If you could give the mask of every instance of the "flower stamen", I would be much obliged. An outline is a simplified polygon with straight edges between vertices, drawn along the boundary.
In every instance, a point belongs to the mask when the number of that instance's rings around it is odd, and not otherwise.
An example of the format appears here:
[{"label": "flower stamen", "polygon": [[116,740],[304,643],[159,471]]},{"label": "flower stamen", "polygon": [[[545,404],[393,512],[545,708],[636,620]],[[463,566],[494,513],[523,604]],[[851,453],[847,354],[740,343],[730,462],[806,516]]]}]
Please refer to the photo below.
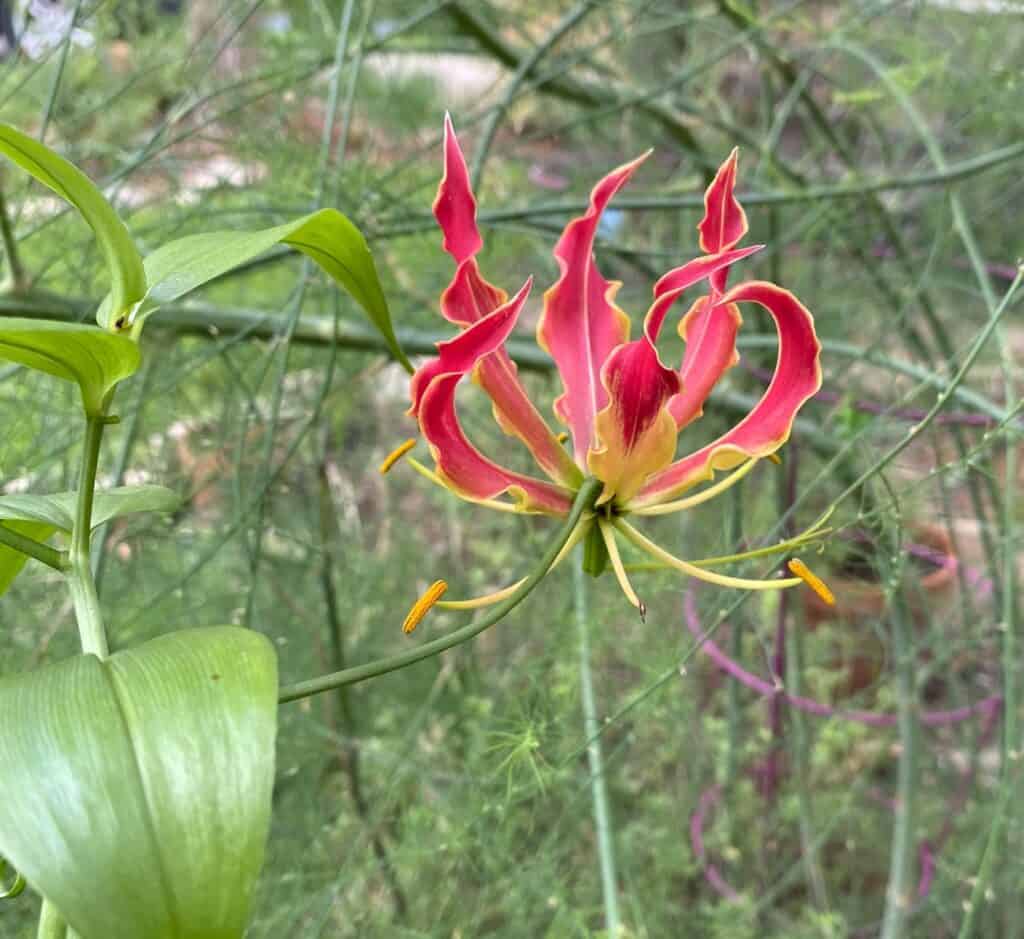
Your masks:
[{"label": "flower stamen", "polygon": [[[791,551],[809,544],[830,534],[834,529],[816,527],[808,530],[790,539],[767,546],[733,554],[695,559],[687,562],[697,567],[712,567],[760,558]],[[628,565],[626,570],[657,570],[666,568],[668,565],[658,562],[642,562]]]},{"label": "flower stamen", "polygon": [[752,470],[758,459],[752,458],[718,482],[692,496],[671,502],[642,507],[631,511],[634,515],[653,516],[668,514],[690,508],[710,500],[738,483]]},{"label": "flower stamen", "polygon": [[[415,459],[410,457],[406,461],[415,471],[450,494],[454,491],[439,475]],[[482,505],[497,511],[519,514],[517,507],[512,504],[493,499],[475,499],[456,493],[461,498],[474,504]]]},{"label": "flower stamen", "polygon": [[467,610],[481,608],[501,601],[513,594],[528,578],[523,578],[506,587],[485,595],[465,600],[438,600],[437,605],[442,608],[456,610]]},{"label": "flower stamen", "polygon": [[379,470],[381,476],[385,474],[407,453],[414,448],[417,442],[415,438],[409,438],[387,455],[380,465]]},{"label": "flower stamen", "polygon": [[437,580],[422,594],[410,610],[403,623],[402,629],[404,634],[411,634],[430,610],[447,590],[449,585],[443,580]]},{"label": "flower stamen", "polygon": [[614,535],[613,524],[605,518],[599,516],[598,521],[599,529],[605,544],[613,570],[620,587],[628,600],[638,609],[642,623],[646,618],[646,606],[637,596],[628,578]]},{"label": "flower stamen", "polygon": [[823,580],[813,573],[802,560],[794,558],[788,562],[788,569],[799,578],[808,586],[827,604],[831,606],[835,606],[835,596]]},{"label": "flower stamen", "polygon": [[[491,593],[465,600],[437,600],[436,605],[442,609],[467,610],[480,608],[498,603],[510,596],[525,583],[526,578],[522,578],[514,583]],[[554,570],[571,552],[586,534],[593,516],[583,518],[554,560],[549,571]]]},{"label": "flower stamen", "polygon": [[804,581],[802,577],[783,578],[767,580],[742,578],[719,574],[694,565],[676,557],[651,541],[621,518],[617,518],[613,523],[624,535],[638,547],[657,559],[691,577],[721,586],[749,590],[777,590],[799,585]]},{"label": "flower stamen", "polygon": [[783,462],[781,456],[777,453],[768,453],[765,458],[772,462],[773,464],[778,465],[782,465]]}]

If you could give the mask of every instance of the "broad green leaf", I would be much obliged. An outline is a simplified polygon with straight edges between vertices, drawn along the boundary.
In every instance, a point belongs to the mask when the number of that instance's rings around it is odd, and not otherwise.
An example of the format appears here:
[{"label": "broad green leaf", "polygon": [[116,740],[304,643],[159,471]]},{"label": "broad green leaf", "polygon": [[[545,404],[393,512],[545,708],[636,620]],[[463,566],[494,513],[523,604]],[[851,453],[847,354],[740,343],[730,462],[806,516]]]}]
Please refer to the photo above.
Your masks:
[{"label": "broad green leaf", "polygon": [[[181,506],[181,498],[172,490],[155,485],[120,487],[95,493],[91,520],[93,529],[115,518],[135,513],[152,511],[172,512]],[[16,494],[0,496],[0,520],[15,520],[41,522],[58,530],[70,533],[73,528],[77,497],[77,492],[64,492],[50,495]]]},{"label": "broad green leaf", "polygon": [[[26,555],[4,545],[0,545],[0,595],[6,592],[29,559]],[[10,521],[5,523],[12,529],[21,534],[44,543],[56,530],[55,526],[45,523],[33,521]]]},{"label": "broad green leaf", "polygon": [[0,799],[0,852],[54,905],[82,939],[240,939],[245,929],[254,886],[263,860],[271,808],[277,704],[277,661],[270,641],[255,632],[230,627],[178,631],[102,661],[93,656],[81,656],[0,682],[0,764],[3,768],[3,795]]},{"label": "broad green leaf", "polygon": [[[149,285],[145,298],[131,318],[138,324],[162,305],[176,300],[280,244],[286,244],[307,255],[352,295],[384,337],[395,358],[411,369],[394,333],[389,310],[371,253],[362,234],[349,219],[334,209],[323,209],[289,223],[256,232],[223,231],[188,236],[165,244],[145,258],[145,273]],[[97,315],[101,326],[110,327],[116,317],[116,306],[109,297],[101,306]]]},{"label": "broad green leaf", "polygon": [[126,336],[114,335],[92,325],[54,321],[0,317],[0,357],[78,384],[80,388],[86,413],[94,417],[102,414],[105,399],[116,384],[136,371],[140,361],[138,345]]},{"label": "broad green leaf", "polygon": [[89,178],[76,167],[41,143],[5,124],[0,124],[0,151],[40,182],[76,208],[93,230],[105,256],[111,279],[110,299],[111,323],[123,315],[145,294],[146,284],[142,260],[126,227],[111,205]]}]

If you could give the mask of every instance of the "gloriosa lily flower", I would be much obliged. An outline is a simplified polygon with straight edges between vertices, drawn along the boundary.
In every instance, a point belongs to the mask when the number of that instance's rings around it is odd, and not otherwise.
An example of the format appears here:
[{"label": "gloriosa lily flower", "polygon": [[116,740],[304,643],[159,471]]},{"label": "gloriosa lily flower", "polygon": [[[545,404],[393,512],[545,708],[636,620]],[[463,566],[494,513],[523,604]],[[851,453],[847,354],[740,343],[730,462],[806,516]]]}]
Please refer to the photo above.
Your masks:
[{"label": "gloriosa lily flower", "polygon": [[[828,591],[800,561],[790,562],[793,577],[755,580],[718,574],[707,568],[767,551],[687,562],[661,549],[627,521],[627,516],[661,515],[701,504],[738,482],[763,458],[772,458],[788,439],[796,412],[821,387],[820,351],[811,314],[792,293],[767,281],[749,281],[727,288],[730,266],[764,247],[736,247],[748,230],[746,214],[734,195],[738,152],[733,149],[705,193],[705,214],[698,226],[702,256],[668,272],[659,280],[639,338],[630,340],[630,319],[614,302],[620,283],[606,281],[596,265],[593,250],[601,213],[646,158],[646,154],[610,172],[593,189],[588,210],[566,226],[554,250],[561,276],[546,293],[536,341],[555,361],[564,389],[553,410],[569,432],[557,435],[528,397],[505,346],[531,291],[531,277],[513,297],[484,279],[476,259],[482,245],[467,166],[450,121],[446,117],[443,176],[433,209],[457,271],[439,301],[443,316],[462,330],[452,339],[438,343],[438,355],[417,370],[410,381],[411,409],[437,465],[433,471],[411,460],[417,470],[464,499],[503,511],[566,515],[587,474],[604,484],[592,510],[584,514],[564,552],[587,538],[586,568],[596,575],[609,561],[628,600],[644,611],[630,583],[616,541],[619,535],[667,566],[718,585],[748,589],[780,589],[804,582],[825,595]],[[743,303],[757,303],[773,317],[780,341],[775,373],[761,400],[732,429],[700,449],[676,459],[677,436],[698,417],[714,384],[738,359],[735,344]],[[499,427],[527,447],[546,479],[509,470],[480,453],[465,435],[456,411],[456,389],[467,374],[490,397]],[[664,364],[656,346],[667,315],[688,287],[705,282],[708,290],[678,321],[686,351],[679,369]],[[444,590],[435,584],[407,622],[408,632]],[[801,535],[767,550],[789,551],[821,534],[820,523]],[[483,598],[439,604],[454,607],[480,606],[507,597],[514,586]],[[730,474],[693,494],[682,495],[722,471]],[[385,462],[384,471],[412,442]]]}]

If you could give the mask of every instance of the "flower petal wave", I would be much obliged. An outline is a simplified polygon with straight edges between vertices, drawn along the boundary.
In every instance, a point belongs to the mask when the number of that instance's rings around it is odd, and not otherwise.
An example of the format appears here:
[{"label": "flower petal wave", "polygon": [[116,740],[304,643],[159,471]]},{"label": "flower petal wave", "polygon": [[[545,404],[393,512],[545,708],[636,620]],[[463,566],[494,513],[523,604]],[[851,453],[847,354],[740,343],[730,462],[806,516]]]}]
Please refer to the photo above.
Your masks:
[{"label": "flower petal wave", "polygon": [[572,504],[572,492],[550,483],[508,470],[481,454],[470,442],[462,429],[455,409],[455,392],[462,375],[456,373],[440,374],[432,380],[422,397],[419,414],[420,426],[437,464],[437,474],[455,493],[469,500],[489,500],[507,492],[514,498],[519,510],[561,516],[567,514]]},{"label": "flower petal wave", "polygon": [[775,373],[765,393],[751,411],[731,430],[703,448],[675,462],[649,479],[636,495],[630,507],[651,505],[668,500],[695,484],[713,477],[715,471],[732,469],[750,458],[763,457],[774,452],[788,439],[797,411],[821,386],[820,349],[811,314],[792,293],[772,283],[761,281],[749,281],[741,284],[726,293],[720,300],[721,305],[755,302],[764,307],[774,318],[779,338],[779,348]]},{"label": "flower petal wave", "polygon": [[530,279],[515,297],[450,340],[438,344],[439,355],[420,368],[411,380],[412,414],[416,416],[436,462],[439,476],[458,494],[469,499],[489,499],[509,491],[524,510],[564,515],[571,505],[571,495],[566,489],[507,470],[480,454],[467,439],[459,423],[455,408],[455,392],[459,381],[497,353],[513,329],[533,284]]},{"label": "flower petal wave", "polygon": [[[451,322],[467,328],[493,312],[509,300],[506,291],[494,286],[482,276],[475,256],[483,245],[476,223],[476,204],[465,160],[449,116],[445,116],[444,173],[434,205],[434,213],[444,233],[444,247],[459,264],[452,280],[441,296],[441,313]],[[474,372],[474,379],[493,401],[495,419],[504,432],[521,440],[544,471],[557,482],[572,486],[582,481],[582,475],[543,417],[530,400],[518,376],[517,368],[503,348],[499,348],[481,360]],[[417,401],[432,377],[441,372],[435,367],[427,379],[413,382],[414,414]]]},{"label": "flower petal wave", "polygon": [[433,212],[443,232],[443,247],[459,264],[478,253],[483,244],[476,222],[476,204],[465,159],[455,134],[450,115],[446,114],[444,129],[444,172],[433,207]]},{"label": "flower petal wave", "polygon": [[619,284],[605,280],[597,268],[593,255],[593,246],[601,214],[614,194],[623,186],[648,154],[644,155],[606,175],[592,190],[588,211],[567,225],[553,252],[561,270],[560,279],[546,292],[544,308],[537,330],[538,345],[553,356],[566,392],[555,401],[555,412],[567,425],[571,434],[576,462],[583,467],[593,439],[595,415],[607,405],[607,392],[601,381],[601,369],[614,348],[629,339],[629,317],[613,303]]},{"label": "flower petal wave", "polygon": [[745,248],[725,251],[717,254],[700,257],[668,272],[659,279],[654,288],[655,301],[648,313],[645,322],[645,328],[654,343],[657,340],[664,318],[672,305],[685,289],[714,274],[724,268],[763,249],[765,245],[754,245]]},{"label": "flower petal wave", "polygon": [[712,304],[709,296],[697,300],[679,323],[679,334],[686,344],[680,375],[684,390],[669,403],[669,410],[680,430],[703,414],[703,405],[714,386],[724,373],[740,360],[735,345],[737,333],[742,323],[742,318],[737,304]]},{"label": "flower petal wave", "polygon": [[[734,195],[738,158],[738,148],[734,148],[718,170],[715,177],[704,193],[705,214],[698,226],[700,238],[699,242],[701,250],[708,254],[718,253],[730,249],[741,240],[748,230],[748,221],[744,210]],[[724,291],[728,273],[727,268],[711,278],[713,289],[718,292]]]}]

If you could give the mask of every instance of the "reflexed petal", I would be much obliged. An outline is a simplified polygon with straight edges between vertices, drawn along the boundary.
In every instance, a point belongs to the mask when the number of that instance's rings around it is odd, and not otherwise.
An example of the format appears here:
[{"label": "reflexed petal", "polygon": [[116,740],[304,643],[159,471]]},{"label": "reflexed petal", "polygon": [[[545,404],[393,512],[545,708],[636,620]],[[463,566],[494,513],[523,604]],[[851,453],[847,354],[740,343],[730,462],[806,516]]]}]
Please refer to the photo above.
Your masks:
[{"label": "reflexed petal", "polygon": [[719,253],[702,256],[664,274],[655,285],[654,294],[657,299],[670,292],[676,292],[695,284],[719,270],[762,250],[765,245],[754,245],[743,248],[727,250]]},{"label": "reflexed petal", "polygon": [[[664,275],[655,286],[655,299],[645,317],[645,331],[652,343],[656,343],[665,318],[671,307],[687,288],[727,267],[739,259],[761,250],[763,246],[758,245],[697,259]],[[685,338],[681,326],[680,333]]]},{"label": "reflexed petal", "polygon": [[[449,119],[445,119],[445,171],[434,206],[435,215],[445,234],[445,249],[459,262],[454,277],[441,296],[441,312],[450,322],[467,327],[490,315],[509,300],[506,291],[494,286],[481,275],[475,256],[483,244],[475,223],[476,206],[465,161]],[[516,367],[500,344],[478,364],[473,378],[492,399],[496,421],[505,433],[518,438],[525,444],[543,470],[554,480],[569,485],[577,485],[583,478],[567,452],[530,400],[518,377]],[[415,403],[435,375],[452,369],[439,367],[436,361],[425,366],[431,370],[419,381],[413,380],[413,399]]]},{"label": "reflexed petal", "polygon": [[499,349],[511,333],[532,286],[532,277],[526,283],[516,296],[466,329],[453,339],[437,343],[439,353],[438,357],[427,362],[416,371],[410,382],[410,392],[412,403],[408,413],[413,416],[418,416],[424,395],[431,381],[440,374],[451,373],[463,376],[475,368],[481,359]]},{"label": "reflexed petal", "polygon": [[680,373],[684,390],[669,403],[669,409],[679,430],[703,414],[703,403],[723,373],[739,361],[735,346],[736,335],[742,322],[740,311],[735,304],[717,304],[709,309],[709,296],[697,300],[680,322],[679,333],[686,343],[682,367]]},{"label": "reflexed petal", "polygon": [[465,160],[454,131],[450,116],[445,114],[444,172],[433,207],[433,212],[444,234],[443,247],[458,264],[475,255],[483,245],[476,223],[476,204]]},{"label": "reflexed petal", "polygon": [[567,515],[572,503],[572,493],[555,485],[505,469],[481,454],[467,439],[458,420],[455,407],[455,393],[461,374],[441,374],[433,379],[421,399],[419,411],[420,427],[429,444],[436,463],[439,477],[456,493],[471,500],[492,499],[506,492],[513,496],[521,510],[556,515]]},{"label": "reflexed petal", "polygon": [[593,257],[593,244],[601,214],[614,194],[623,186],[647,154],[607,174],[592,190],[588,212],[567,225],[554,251],[561,273],[559,280],[546,292],[544,309],[537,331],[538,342],[555,360],[566,392],[555,403],[555,412],[570,428],[577,463],[582,467],[592,442],[595,415],[607,404],[607,393],[601,381],[601,370],[613,349],[629,338],[629,318],[612,302],[619,284],[606,281],[598,270]]},{"label": "reflexed petal", "polygon": [[[569,486],[579,485],[583,478],[569,455],[530,400],[517,375],[517,368],[502,345],[510,334],[525,301],[531,280],[516,297],[475,321],[456,338],[438,344],[440,355],[420,368],[412,378],[410,388],[413,403],[409,413],[415,416],[422,395],[433,378],[445,372],[472,373],[474,380],[492,400],[495,419],[505,433],[519,438],[528,448],[540,467],[554,480]],[[476,262],[472,258],[460,266],[459,272],[475,268]],[[453,285],[459,281],[459,273]]]},{"label": "reflexed petal", "polygon": [[673,464],[649,480],[637,495],[632,507],[656,504],[669,499],[698,482],[712,478],[716,470],[732,469],[750,457],[763,457],[777,450],[788,438],[797,411],[818,389],[821,383],[820,350],[811,314],[789,291],[768,282],[752,281],[738,285],[721,298],[722,305],[751,301],[761,304],[774,318],[779,336],[779,350],[775,372],[768,388],[758,403],[734,428],[710,444]]},{"label": "reflexed petal", "polygon": [[[705,214],[698,226],[701,250],[708,254],[718,253],[732,248],[746,233],[748,229],[746,214],[734,195],[738,156],[738,151],[735,147],[730,155],[718,170],[714,179],[705,192]],[[712,286],[718,292],[724,291],[728,272],[727,268],[712,277]]]},{"label": "reflexed petal", "polygon": [[646,478],[669,464],[675,452],[677,427],[665,406],[681,389],[679,374],[661,363],[653,345],[646,335],[614,350],[602,370],[602,380],[608,396],[608,405],[598,413],[595,422],[599,444],[590,450],[588,461],[591,472],[606,484],[597,504],[605,503],[614,496],[621,505],[637,493]]},{"label": "reflexed petal", "polygon": [[461,326],[468,326],[492,312],[508,300],[507,292],[490,284],[481,274],[475,258],[469,258],[459,265],[451,282],[441,295],[440,304],[442,315],[451,322]]},{"label": "reflexed petal", "polygon": [[556,482],[576,489],[582,482],[583,476],[579,469],[528,396],[517,375],[517,366],[502,347],[482,360],[473,372],[473,379],[492,400],[494,418],[504,432],[519,439],[529,450],[541,469]]}]

